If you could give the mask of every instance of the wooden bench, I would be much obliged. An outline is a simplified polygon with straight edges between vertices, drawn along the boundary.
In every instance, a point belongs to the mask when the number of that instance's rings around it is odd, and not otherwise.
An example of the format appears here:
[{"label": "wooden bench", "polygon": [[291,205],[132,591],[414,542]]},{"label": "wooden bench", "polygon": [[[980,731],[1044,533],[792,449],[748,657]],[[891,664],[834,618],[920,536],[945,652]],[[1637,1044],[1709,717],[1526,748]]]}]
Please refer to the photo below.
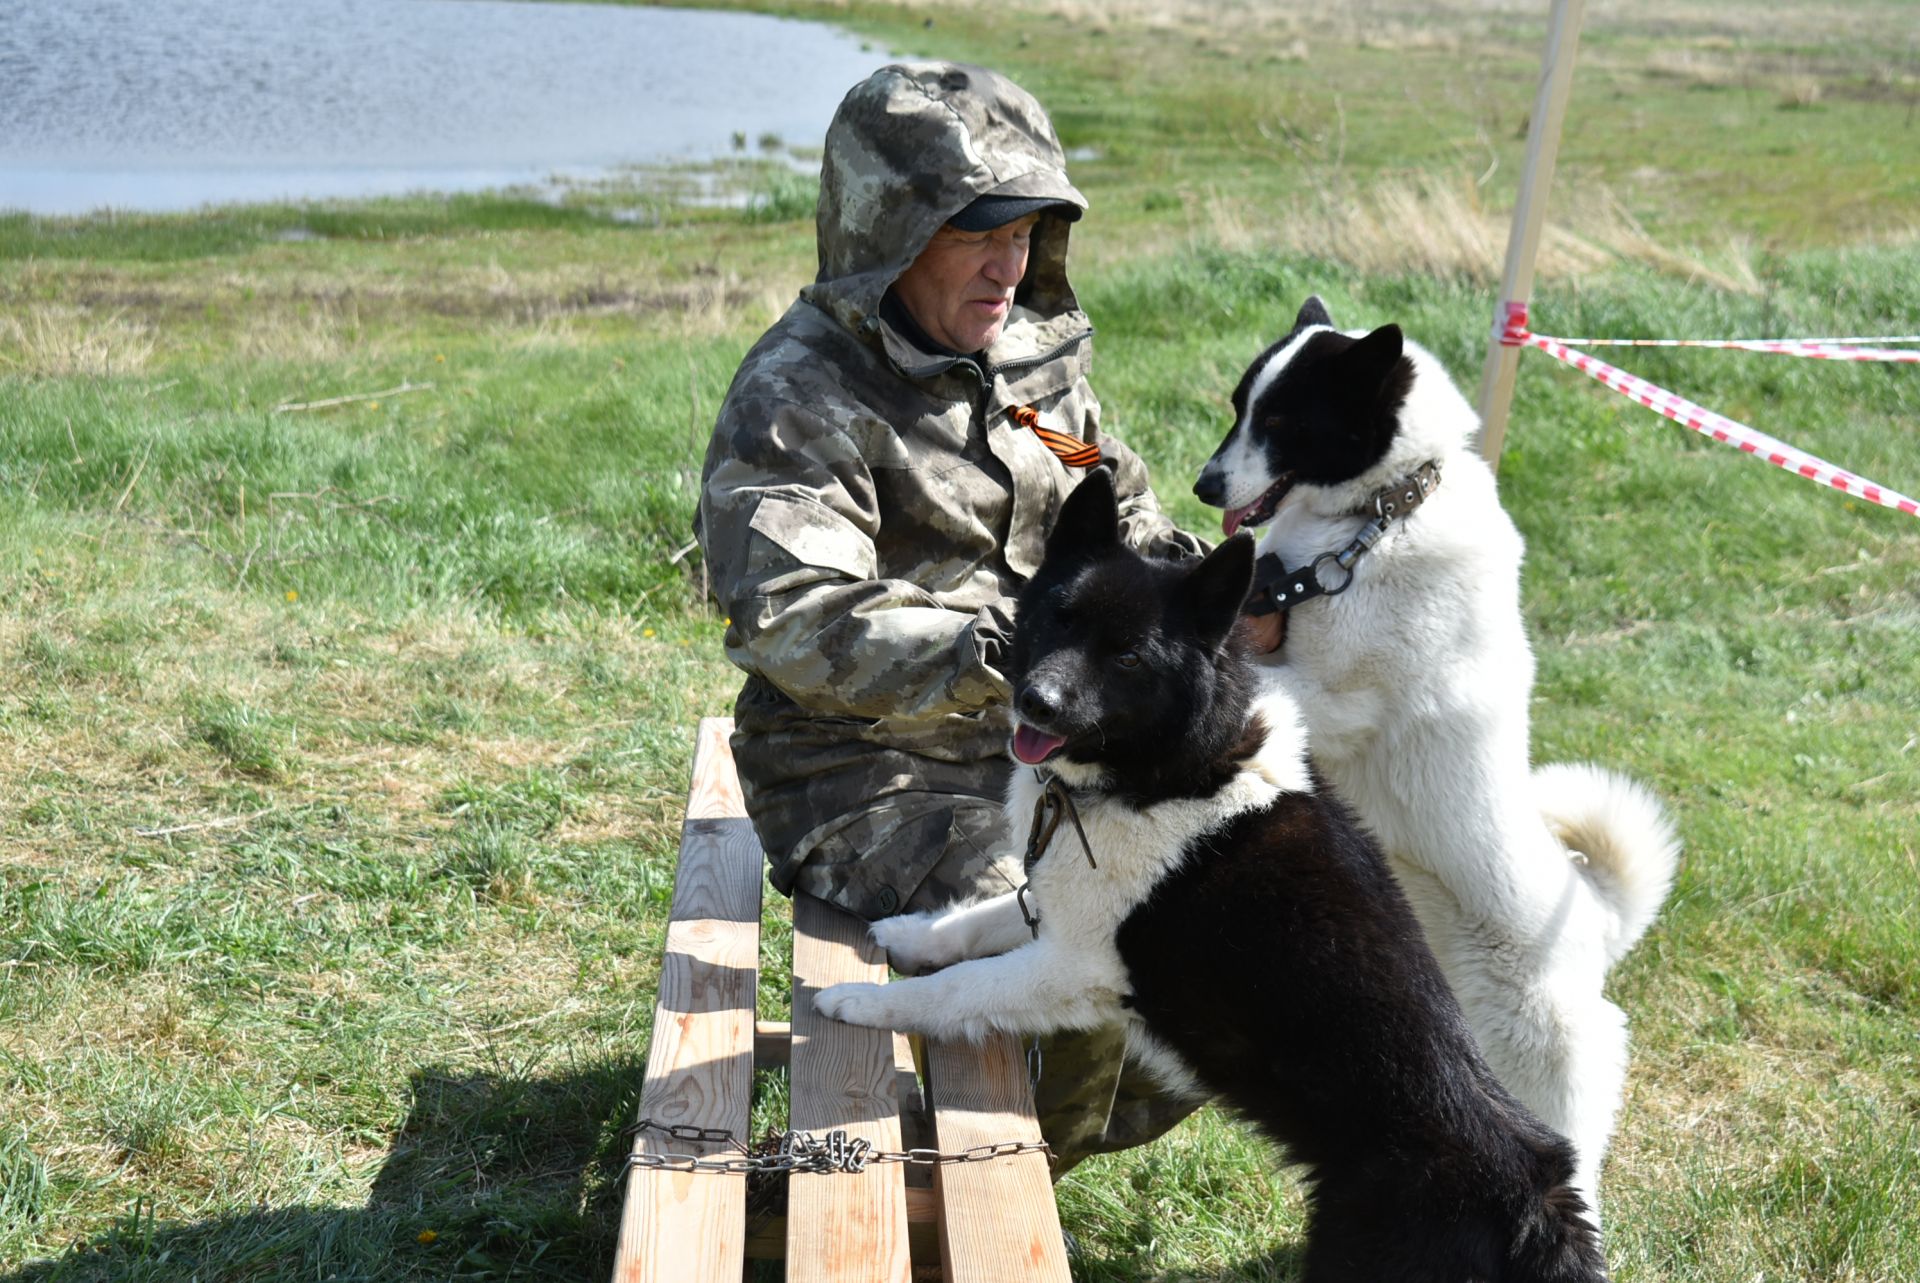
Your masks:
[{"label": "wooden bench", "polygon": [[829,1022],[812,1011],[812,996],[829,983],[887,979],[886,960],[858,920],[808,896],[794,901],[792,1025],[755,1022],[764,860],[743,807],[729,747],[730,719],[700,722],[640,1115],[656,1126],[637,1131],[627,1182],[614,1271],[615,1283],[736,1283],[753,1257],[784,1256],[788,1280],[892,1283],[942,1277],[950,1283],[1065,1283],[1070,1277],[1044,1153],[1031,1150],[965,1163],[925,1166],[897,1162],[873,1163],[856,1174],[795,1172],[788,1177],[787,1215],[749,1231],[745,1172],[643,1164],[670,1153],[718,1163],[741,1153],[722,1136],[749,1141],[749,1108],[754,1068],[787,1063],[791,1078],[791,1129],[817,1134],[840,1129],[882,1151],[902,1152],[904,1132],[945,1153],[1039,1139],[1023,1051],[1011,1038],[980,1046],[926,1043],[921,1077],[904,1035]]}]

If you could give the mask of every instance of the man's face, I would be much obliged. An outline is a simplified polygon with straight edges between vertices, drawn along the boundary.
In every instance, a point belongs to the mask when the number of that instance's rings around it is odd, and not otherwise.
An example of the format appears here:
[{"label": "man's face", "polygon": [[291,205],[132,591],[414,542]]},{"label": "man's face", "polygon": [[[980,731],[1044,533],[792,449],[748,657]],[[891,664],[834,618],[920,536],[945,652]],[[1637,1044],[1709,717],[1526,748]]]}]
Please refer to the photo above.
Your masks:
[{"label": "man's face", "polygon": [[908,269],[894,282],[897,296],[928,337],[954,351],[969,354],[986,348],[1000,335],[1010,310],[1015,291],[1026,270],[1032,232],[1041,215],[1036,212],[987,232],[965,232],[943,225]]}]

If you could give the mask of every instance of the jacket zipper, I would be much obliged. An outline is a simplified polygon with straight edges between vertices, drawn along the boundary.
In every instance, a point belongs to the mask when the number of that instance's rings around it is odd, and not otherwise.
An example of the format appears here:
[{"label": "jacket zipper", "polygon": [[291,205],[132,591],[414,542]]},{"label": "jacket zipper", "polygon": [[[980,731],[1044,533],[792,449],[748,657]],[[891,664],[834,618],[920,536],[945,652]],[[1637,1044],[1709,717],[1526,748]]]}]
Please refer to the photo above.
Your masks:
[{"label": "jacket zipper", "polygon": [[1041,365],[1056,358],[1087,340],[1094,334],[1094,328],[1089,326],[1046,352],[985,367],[968,357],[956,356],[944,362],[901,372],[909,379],[928,378],[951,371],[954,367],[963,363],[972,370],[984,388],[991,386],[992,377],[1007,371]]}]

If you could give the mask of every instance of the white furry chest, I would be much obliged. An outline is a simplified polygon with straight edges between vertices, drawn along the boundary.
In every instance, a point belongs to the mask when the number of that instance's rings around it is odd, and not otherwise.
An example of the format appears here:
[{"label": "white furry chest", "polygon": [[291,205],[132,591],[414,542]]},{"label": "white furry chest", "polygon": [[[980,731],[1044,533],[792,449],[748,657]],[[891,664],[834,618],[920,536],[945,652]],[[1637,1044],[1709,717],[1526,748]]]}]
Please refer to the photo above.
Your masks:
[{"label": "white furry chest", "polygon": [[[1287,723],[1276,730],[1293,753],[1254,765],[1211,798],[1174,801],[1136,810],[1114,797],[1097,796],[1078,804],[1080,829],[1064,814],[1030,875],[1031,908],[1040,916],[1040,944],[1071,952],[1097,996],[1109,1019],[1128,1024],[1127,1055],[1174,1094],[1205,1095],[1191,1067],[1176,1052],[1153,1035],[1147,1024],[1121,1001],[1131,990],[1132,978],[1118,948],[1117,932],[1128,917],[1186,857],[1194,843],[1242,812],[1271,804],[1286,786],[1303,789],[1307,783],[1297,726]],[[1008,809],[1015,816],[1029,816],[1042,787],[1035,772],[1023,771],[1009,792]]]},{"label": "white furry chest", "polygon": [[[1189,803],[1169,803],[1136,811],[1115,797],[1081,797],[1076,801],[1077,817],[1063,814],[1030,874],[1031,893],[1046,913],[1047,928],[1094,931],[1109,937],[1130,912],[1179,863],[1190,841],[1225,819],[1225,815],[1195,814],[1201,809]],[[1015,790],[1008,807],[1015,815],[1031,816],[1033,805],[1019,794],[1040,791],[1037,785]]]},{"label": "white furry chest", "polygon": [[[1137,809],[1116,797],[1085,789],[1076,792],[1075,813],[1060,814],[1051,836],[1029,872],[1029,909],[1039,914],[1041,939],[1097,964],[1097,983],[1111,987],[1115,1000],[1127,990],[1126,970],[1115,940],[1121,924],[1183,860],[1194,843],[1242,812],[1269,805],[1281,792],[1308,788],[1303,739],[1291,703],[1269,699],[1269,745],[1211,797],[1172,800]],[[1045,785],[1037,770],[1016,771],[1005,805],[1018,833],[1030,824]]]}]

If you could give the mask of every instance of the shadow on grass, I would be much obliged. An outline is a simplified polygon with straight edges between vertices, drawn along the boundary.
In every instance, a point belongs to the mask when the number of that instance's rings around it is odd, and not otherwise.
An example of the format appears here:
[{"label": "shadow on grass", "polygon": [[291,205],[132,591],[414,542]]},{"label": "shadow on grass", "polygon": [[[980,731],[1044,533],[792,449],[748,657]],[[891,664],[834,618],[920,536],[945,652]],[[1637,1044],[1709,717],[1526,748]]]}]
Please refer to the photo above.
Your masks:
[{"label": "shadow on grass", "polygon": [[423,1279],[580,1279],[610,1276],[619,1211],[620,1174],[630,1144],[623,1128],[635,1115],[645,1062],[623,1058],[555,1077],[525,1079],[421,1070],[411,1078],[412,1104],[363,1208],[299,1207],[227,1215],[200,1222],[159,1224],[139,1210],[103,1235],[74,1243],[62,1255],[0,1273],[0,1283],[190,1283],[245,1283],[320,1279],[344,1283]]},{"label": "shadow on grass", "polygon": [[[161,1224],[140,1210],[94,1238],[76,1241],[59,1255],[0,1272],[0,1283],[405,1283],[417,1280],[579,1280],[611,1277],[620,1210],[621,1179],[644,1076],[642,1053],[556,1076],[529,1078],[420,1069],[410,1079],[411,1104],[362,1208],[290,1207]],[[1300,1276],[1301,1251],[1296,1243],[1221,1272],[1167,1271],[1153,1260],[1154,1223],[1143,1209],[1130,1237],[1137,1248],[1091,1252],[1074,1261],[1073,1277],[1081,1283],[1122,1283],[1151,1277],[1173,1283],[1291,1283]],[[778,1262],[752,1262],[757,1283],[775,1283],[784,1276]]]}]

